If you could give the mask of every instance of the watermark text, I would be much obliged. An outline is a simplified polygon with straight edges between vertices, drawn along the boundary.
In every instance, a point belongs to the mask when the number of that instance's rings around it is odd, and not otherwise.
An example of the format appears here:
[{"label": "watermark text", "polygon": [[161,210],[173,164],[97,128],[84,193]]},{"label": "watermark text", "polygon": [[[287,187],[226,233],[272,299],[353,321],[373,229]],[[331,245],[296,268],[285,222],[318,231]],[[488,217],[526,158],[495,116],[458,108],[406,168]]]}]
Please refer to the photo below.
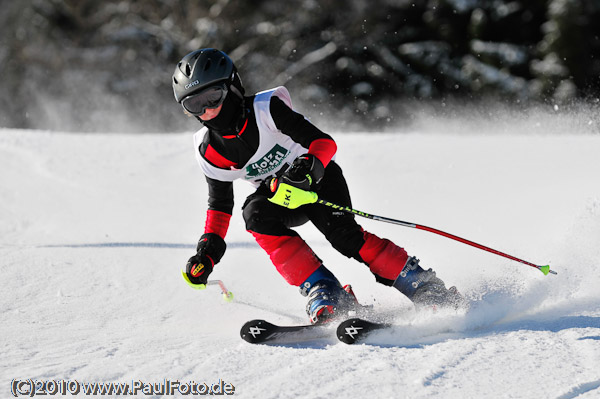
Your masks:
[{"label": "watermark text", "polygon": [[64,396],[76,396],[80,395],[93,396],[131,396],[142,395],[153,396],[157,395],[170,396],[180,395],[185,396],[209,396],[234,395],[235,391],[234,385],[221,379],[214,383],[199,382],[191,381],[184,382],[177,380],[170,380],[166,379],[160,382],[149,383],[140,380],[128,382],[98,382],[86,383],[75,380],[46,380],[24,379],[13,379],[11,383],[11,394],[16,397],[53,396],[57,395]]}]

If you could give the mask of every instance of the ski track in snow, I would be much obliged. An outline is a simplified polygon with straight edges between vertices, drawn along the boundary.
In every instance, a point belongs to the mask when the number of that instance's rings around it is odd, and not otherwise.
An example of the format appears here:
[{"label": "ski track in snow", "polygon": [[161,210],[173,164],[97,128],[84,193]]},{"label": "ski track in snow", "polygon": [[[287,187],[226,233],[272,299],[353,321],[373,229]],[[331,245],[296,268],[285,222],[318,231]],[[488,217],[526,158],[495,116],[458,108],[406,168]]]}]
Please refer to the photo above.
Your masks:
[{"label": "ski track in snow", "polygon": [[368,230],[401,244],[450,285],[455,285],[470,299],[471,309],[466,312],[415,313],[407,299],[395,291],[377,284],[365,267],[336,253],[310,225],[298,230],[343,283],[351,283],[359,299],[387,316],[397,326],[371,334],[364,344],[348,346],[331,337],[290,345],[249,345],[239,338],[239,329],[246,320],[261,318],[280,324],[305,324],[305,299],[277,275],[266,256],[245,231],[239,207],[252,188],[236,183],[236,206],[227,238],[228,250],[212,277],[223,280],[236,297],[232,303],[224,303],[217,287],[195,292],[181,280],[180,270],[191,255],[204,224],[206,189],[203,176],[194,161],[191,134],[140,135],[76,134],[0,129],[0,270],[5,288],[0,294],[0,397],[9,397],[12,379],[75,379],[81,382],[161,382],[165,379],[213,383],[221,379],[234,385],[236,398],[338,397],[411,398],[532,398],[583,399],[600,397],[600,183],[600,136],[592,134],[532,134],[529,124],[516,124],[511,134],[334,134],[339,146],[337,161],[343,166],[356,209],[435,227],[542,265],[548,263],[558,276],[544,276],[536,270],[432,234],[366,220],[358,220]]}]

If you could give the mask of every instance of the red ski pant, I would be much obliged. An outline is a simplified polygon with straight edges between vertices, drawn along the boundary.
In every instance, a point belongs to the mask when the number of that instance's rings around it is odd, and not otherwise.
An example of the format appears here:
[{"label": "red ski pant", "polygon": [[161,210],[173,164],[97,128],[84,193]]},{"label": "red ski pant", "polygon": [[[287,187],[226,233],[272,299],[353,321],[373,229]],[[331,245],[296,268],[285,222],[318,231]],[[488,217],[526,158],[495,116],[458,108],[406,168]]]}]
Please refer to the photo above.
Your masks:
[{"label": "red ski pant", "polygon": [[[348,257],[354,258],[368,266],[379,282],[391,286],[408,260],[407,252],[392,242],[365,231],[356,223],[354,215],[317,204],[306,205],[294,210],[285,208],[267,201],[271,194],[266,186],[261,186],[258,190],[247,198],[243,208],[243,214],[247,229],[255,238],[257,242],[267,253],[278,271],[289,284],[299,286],[323,263],[307,244],[292,228],[303,224],[308,221],[312,222],[337,251]],[[320,197],[344,206],[351,206],[350,197],[346,183],[340,168],[334,161],[328,165],[318,193]]]}]

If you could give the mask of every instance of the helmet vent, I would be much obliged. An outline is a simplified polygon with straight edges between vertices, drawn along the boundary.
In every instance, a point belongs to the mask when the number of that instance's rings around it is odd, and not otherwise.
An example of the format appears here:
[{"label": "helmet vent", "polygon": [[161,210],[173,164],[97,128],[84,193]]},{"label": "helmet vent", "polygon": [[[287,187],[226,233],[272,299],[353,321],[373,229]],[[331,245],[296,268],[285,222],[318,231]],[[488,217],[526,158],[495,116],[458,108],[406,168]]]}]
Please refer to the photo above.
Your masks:
[{"label": "helmet vent", "polygon": [[174,84],[178,85],[177,84],[179,83],[175,77],[173,77],[173,80]]},{"label": "helmet vent", "polygon": [[190,63],[186,64],[186,74],[188,77],[191,76],[191,68],[189,64]]},{"label": "helmet vent", "polygon": [[211,67],[211,65],[212,63],[210,59],[208,60],[207,61],[204,66],[204,70],[206,71],[210,69]]}]

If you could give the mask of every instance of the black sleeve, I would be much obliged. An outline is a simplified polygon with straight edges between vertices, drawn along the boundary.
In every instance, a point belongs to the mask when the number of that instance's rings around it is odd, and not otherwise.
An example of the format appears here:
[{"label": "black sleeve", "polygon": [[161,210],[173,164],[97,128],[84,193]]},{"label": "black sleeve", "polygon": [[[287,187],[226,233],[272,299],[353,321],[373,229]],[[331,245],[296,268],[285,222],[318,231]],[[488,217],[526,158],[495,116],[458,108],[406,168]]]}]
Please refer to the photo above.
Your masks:
[{"label": "black sleeve", "polygon": [[332,140],[332,137],[323,132],[311,123],[301,114],[294,111],[290,108],[278,97],[272,95],[270,103],[270,111],[276,126],[280,130],[285,134],[289,136],[296,142],[308,149],[312,142],[318,139],[328,139]]},{"label": "black sleeve", "polygon": [[208,209],[223,212],[231,215],[233,210],[234,202],[233,182],[224,182],[206,177],[208,185]]}]

